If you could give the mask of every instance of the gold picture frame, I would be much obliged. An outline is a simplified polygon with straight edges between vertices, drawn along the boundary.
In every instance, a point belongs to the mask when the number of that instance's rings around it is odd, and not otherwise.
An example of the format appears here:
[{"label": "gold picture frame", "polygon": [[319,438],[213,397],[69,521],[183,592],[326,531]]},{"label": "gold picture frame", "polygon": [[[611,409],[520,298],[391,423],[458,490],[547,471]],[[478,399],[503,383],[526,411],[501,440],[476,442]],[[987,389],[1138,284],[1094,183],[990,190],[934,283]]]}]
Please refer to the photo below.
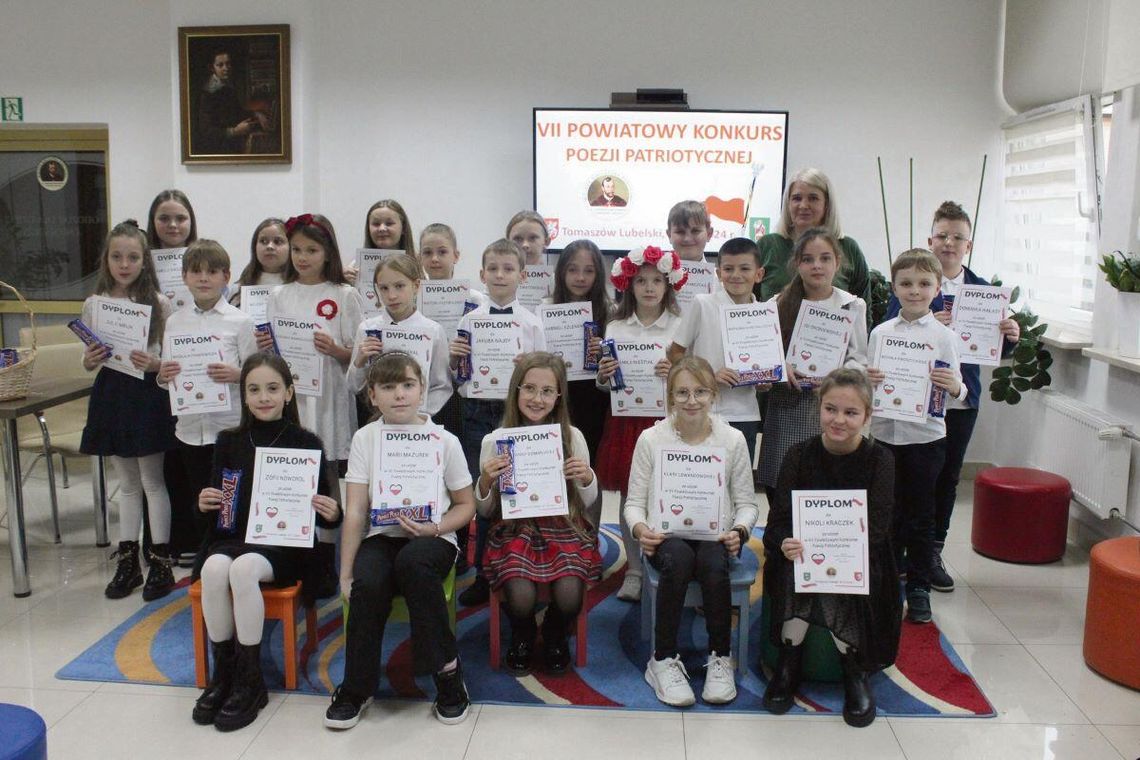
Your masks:
[{"label": "gold picture frame", "polygon": [[180,96],[181,158],[183,164],[292,164],[290,94],[290,25],[252,25],[245,26],[179,27],[178,32]]}]

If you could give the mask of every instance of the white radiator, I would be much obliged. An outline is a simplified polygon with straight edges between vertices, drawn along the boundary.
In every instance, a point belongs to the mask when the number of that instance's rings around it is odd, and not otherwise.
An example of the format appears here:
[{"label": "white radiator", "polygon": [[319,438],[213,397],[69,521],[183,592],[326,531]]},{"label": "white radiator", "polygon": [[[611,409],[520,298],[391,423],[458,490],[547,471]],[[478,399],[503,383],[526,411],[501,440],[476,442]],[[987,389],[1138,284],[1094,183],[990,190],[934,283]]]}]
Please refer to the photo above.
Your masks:
[{"label": "white radiator", "polygon": [[1041,468],[1067,478],[1073,487],[1073,498],[1104,520],[1114,507],[1125,513],[1131,454],[1131,442],[1120,434],[1121,429],[1129,427],[1124,423],[1111,418],[1101,411],[1056,391],[1041,389],[1044,407],[1043,426],[1037,450]]}]

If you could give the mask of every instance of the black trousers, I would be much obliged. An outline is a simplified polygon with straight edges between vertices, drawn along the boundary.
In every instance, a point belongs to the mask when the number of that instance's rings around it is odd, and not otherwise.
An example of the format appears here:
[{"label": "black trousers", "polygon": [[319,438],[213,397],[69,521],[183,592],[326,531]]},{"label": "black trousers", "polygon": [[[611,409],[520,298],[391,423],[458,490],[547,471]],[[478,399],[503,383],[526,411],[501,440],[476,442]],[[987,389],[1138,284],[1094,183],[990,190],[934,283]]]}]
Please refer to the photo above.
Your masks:
[{"label": "black trousers", "polygon": [[447,605],[442,584],[454,562],[456,549],[449,541],[434,537],[400,538],[378,535],[363,540],[355,557],[346,638],[343,688],[357,695],[372,696],[379,685],[381,648],[384,630],[395,595],[403,595],[409,614],[413,655],[417,673],[438,672],[444,665],[457,657],[456,639],[450,627]]},{"label": "black trousers", "polygon": [[688,584],[695,579],[700,584],[709,643],[709,652],[728,657],[731,647],[731,596],[729,555],[723,544],[715,541],[695,541],[671,536],[663,542],[649,559],[650,564],[661,574],[657,591],[657,610],[654,637],[654,656],[659,660],[677,655],[677,637]]},{"label": "black trousers", "polygon": [[166,483],[171,500],[171,546],[176,554],[194,553],[200,550],[206,531],[207,521],[216,516],[203,514],[198,508],[198,497],[201,490],[209,485],[213,462],[214,445],[193,446],[180,441],[177,449],[167,453],[164,468]]},{"label": "black trousers", "polygon": [[945,542],[957,495],[957,488],[965,456],[978,416],[978,409],[952,409],[946,411],[945,420],[947,433],[945,462],[936,482],[935,542]]},{"label": "black trousers", "polygon": [[895,469],[894,544],[897,552],[906,551],[907,591],[930,590],[930,571],[933,559],[933,544],[935,532],[935,486],[946,459],[946,438],[923,444],[896,445],[884,444],[895,456]]}]

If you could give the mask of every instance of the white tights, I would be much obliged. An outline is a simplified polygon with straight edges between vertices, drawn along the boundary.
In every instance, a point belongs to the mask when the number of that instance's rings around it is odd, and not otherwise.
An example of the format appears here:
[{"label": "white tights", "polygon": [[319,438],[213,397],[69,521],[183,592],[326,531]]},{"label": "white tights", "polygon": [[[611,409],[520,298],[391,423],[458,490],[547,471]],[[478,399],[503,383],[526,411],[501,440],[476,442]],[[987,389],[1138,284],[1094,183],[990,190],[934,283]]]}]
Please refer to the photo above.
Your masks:
[{"label": "white tights", "polygon": [[125,457],[112,456],[111,460],[119,482],[119,515],[120,541],[138,541],[141,528],[144,492],[147,502],[151,539],[154,544],[166,544],[170,540],[171,506],[163,475],[164,452],[140,457]]},{"label": "white tights", "polygon": [[[801,618],[793,618],[786,621],[783,625],[781,631],[781,638],[792,645],[797,646],[803,643],[804,639],[809,627],[809,623]],[[841,654],[845,654],[848,649],[848,645],[831,634],[836,647]]]},{"label": "white tights", "polygon": [[271,582],[274,576],[270,562],[260,554],[250,552],[234,559],[222,554],[214,554],[208,557],[201,570],[203,612],[209,637],[212,642],[222,642],[232,639],[236,630],[238,643],[249,646],[261,643],[265,613],[264,602],[260,589],[260,582]]}]

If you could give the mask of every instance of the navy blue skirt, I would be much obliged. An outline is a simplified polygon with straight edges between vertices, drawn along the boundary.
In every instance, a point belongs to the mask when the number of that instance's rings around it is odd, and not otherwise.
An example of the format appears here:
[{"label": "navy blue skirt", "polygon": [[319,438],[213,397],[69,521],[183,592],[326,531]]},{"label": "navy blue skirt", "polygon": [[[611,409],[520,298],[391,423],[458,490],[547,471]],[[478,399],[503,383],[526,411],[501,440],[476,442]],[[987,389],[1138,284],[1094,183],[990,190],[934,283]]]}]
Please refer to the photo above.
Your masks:
[{"label": "navy blue skirt", "polygon": [[175,417],[171,414],[169,393],[156,384],[156,373],[147,373],[142,380],[114,370],[102,368],[96,377],[89,401],[87,422],[82,435],[80,450],[86,454],[107,456],[136,457],[160,453],[176,448]]}]

